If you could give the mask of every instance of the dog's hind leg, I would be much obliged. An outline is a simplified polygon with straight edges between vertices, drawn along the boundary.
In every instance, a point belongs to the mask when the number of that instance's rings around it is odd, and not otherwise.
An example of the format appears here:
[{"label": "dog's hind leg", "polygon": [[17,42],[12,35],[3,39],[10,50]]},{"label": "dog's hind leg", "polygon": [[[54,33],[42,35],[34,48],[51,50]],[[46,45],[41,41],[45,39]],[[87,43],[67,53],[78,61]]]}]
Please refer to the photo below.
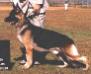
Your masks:
[{"label": "dog's hind leg", "polygon": [[58,67],[62,67],[61,68],[69,66],[73,68],[82,68],[83,70],[87,70],[88,68],[89,67],[87,58],[83,56],[80,56],[80,55],[75,45],[73,44],[70,45],[64,48],[59,48],[58,50],[58,48],[54,50],[55,49],[51,49],[52,53],[55,54],[59,57],[59,60],[64,62],[64,65],[58,65]]},{"label": "dog's hind leg", "polygon": [[[68,58],[72,61],[76,61],[81,62],[84,66],[85,64],[84,68],[82,65],[82,67],[83,70],[87,70],[88,68],[88,61],[86,57],[82,56],[81,57],[75,45],[73,44],[72,44],[70,45],[64,49],[64,51]],[[77,65],[76,65],[73,67],[77,67]],[[75,64],[70,64],[73,66],[73,65]],[[79,65],[78,64],[78,66],[79,66]]]}]

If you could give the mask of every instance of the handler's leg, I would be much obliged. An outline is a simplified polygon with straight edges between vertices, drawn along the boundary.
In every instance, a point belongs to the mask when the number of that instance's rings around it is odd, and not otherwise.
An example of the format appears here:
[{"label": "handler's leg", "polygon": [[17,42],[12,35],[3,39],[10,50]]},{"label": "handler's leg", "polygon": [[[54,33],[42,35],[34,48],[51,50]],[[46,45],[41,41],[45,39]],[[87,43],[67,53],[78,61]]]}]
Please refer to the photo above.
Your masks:
[{"label": "handler's leg", "polygon": [[32,64],[33,60],[33,51],[32,40],[31,31],[30,30],[26,30],[26,31],[23,36],[23,43],[26,49],[26,63],[24,65],[24,69],[28,69]]}]

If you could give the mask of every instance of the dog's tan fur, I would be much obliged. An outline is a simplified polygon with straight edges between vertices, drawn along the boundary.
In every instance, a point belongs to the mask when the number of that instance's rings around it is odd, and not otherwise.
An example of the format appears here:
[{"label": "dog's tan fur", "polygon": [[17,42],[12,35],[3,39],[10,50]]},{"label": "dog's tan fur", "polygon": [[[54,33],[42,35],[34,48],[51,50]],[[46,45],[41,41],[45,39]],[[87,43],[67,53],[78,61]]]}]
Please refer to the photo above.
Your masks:
[{"label": "dog's tan fur", "polygon": [[[32,59],[33,56],[33,48],[34,48],[32,44],[32,32],[30,30],[26,30],[22,36],[21,35],[22,42],[26,49],[26,58],[27,60],[24,66],[22,67],[26,69],[29,68],[32,64],[33,59],[32,61],[33,57]],[[70,44],[72,45],[67,45],[69,46],[65,47],[65,49],[62,49],[65,53],[67,57],[68,57],[72,60],[76,60],[77,61],[82,60],[87,66],[84,70],[87,70],[88,69],[88,62],[87,58],[82,56],[82,58],[80,55],[77,50],[77,49],[74,44]],[[24,15],[21,13],[17,14],[16,16],[19,20],[17,27],[18,26],[17,28],[20,29],[22,28],[24,21]],[[43,51],[41,50],[45,51],[43,49],[40,49],[36,51]],[[78,52],[77,53],[75,56],[74,52],[75,54],[74,50]],[[57,54],[54,52],[53,52],[53,53]],[[50,50],[49,49],[49,51],[50,51]]]},{"label": "dog's tan fur", "polygon": [[[27,61],[23,68],[25,69],[30,67],[31,66],[33,61],[32,62],[33,56],[32,57],[33,53],[33,52],[32,39],[31,41],[32,37],[31,35],[32,35],[30,30],[26,30],[26,32],[21,36],[23,37],[17,38],[21,41],[19,42],[23,42],[22,43],[26,49],[26,57]],[[21,14],[23,13],[20,13],[15,16],[19,19],[19,21],[16,25],[16,27],[19,31],[22,27],[24,22],[24,15]]]}]

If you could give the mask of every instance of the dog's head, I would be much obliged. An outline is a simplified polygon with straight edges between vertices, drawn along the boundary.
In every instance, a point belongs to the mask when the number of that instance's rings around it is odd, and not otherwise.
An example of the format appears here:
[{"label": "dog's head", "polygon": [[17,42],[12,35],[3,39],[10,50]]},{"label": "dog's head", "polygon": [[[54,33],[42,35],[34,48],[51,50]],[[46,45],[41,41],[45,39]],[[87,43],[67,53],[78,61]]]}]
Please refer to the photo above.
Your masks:
[{"label": "dog's head", "polygon": [[5,18],[5,22],[7,22],[11,24],[11,25],[15,25],[20,22],[23,22],[24,20],[24,15],[21,9],[17,6],[15,7],[14,8],[10,13],[9,16]]},{"label": "dog's head", "polygon": [[9,15],[9,16],[4,19],[4,21],[10,23],[10,25],[15,25],[18,21],[17,17],[16,19],[16,14],[15,10],[12,10]]}]

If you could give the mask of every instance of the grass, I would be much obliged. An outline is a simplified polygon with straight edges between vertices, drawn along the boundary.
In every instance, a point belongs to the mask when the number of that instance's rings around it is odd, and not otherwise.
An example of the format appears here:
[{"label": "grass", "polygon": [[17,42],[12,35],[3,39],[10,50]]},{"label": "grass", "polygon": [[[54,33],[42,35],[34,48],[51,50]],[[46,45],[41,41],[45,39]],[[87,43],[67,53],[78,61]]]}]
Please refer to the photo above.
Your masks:
[{"label": "grass", "polygon": [[[91,30],[91,9],[72,9],[67,11],[61,10],[49,11],[48,10],[46,15],[47,15],[45,23],[45,28],[56,31],[57,32],[62,33],[67,35],[73,39],[75,41],[80,53],[82,54],[80,55],[87,55],[89,59],[90,63],[91,61],[91,49],[90,51],[91,47],[91,32],[90,34]],[[58,68],[53,65],[46,64],[42,65],[35,65],[31,68],[27,70],[22,70],[18,67],[19,63],[19,61],[13,60],[17,57],[21,56],[21,52],[19,47],[19,43],[16,38],[16,29],[3,21],[6,16],[7,16],[9,12],[7,11],[1,11],[0,14],[0,40],[4,40],[6,39],[10,40],[11,56],[11,60],[14,64],[12,70],[8,71],[0,71],[0,74],[90,74],[91,72],[91,68],[88,68],[90,69],[86,71],[82,71],[81,69],[63,68]],[[48,58],[49,60],[52,56],[52,58],[56,59],[54,57],[56,56],[53,56],[49,54],[49,55],[46,56],[51,57],[49,58]]]}]

